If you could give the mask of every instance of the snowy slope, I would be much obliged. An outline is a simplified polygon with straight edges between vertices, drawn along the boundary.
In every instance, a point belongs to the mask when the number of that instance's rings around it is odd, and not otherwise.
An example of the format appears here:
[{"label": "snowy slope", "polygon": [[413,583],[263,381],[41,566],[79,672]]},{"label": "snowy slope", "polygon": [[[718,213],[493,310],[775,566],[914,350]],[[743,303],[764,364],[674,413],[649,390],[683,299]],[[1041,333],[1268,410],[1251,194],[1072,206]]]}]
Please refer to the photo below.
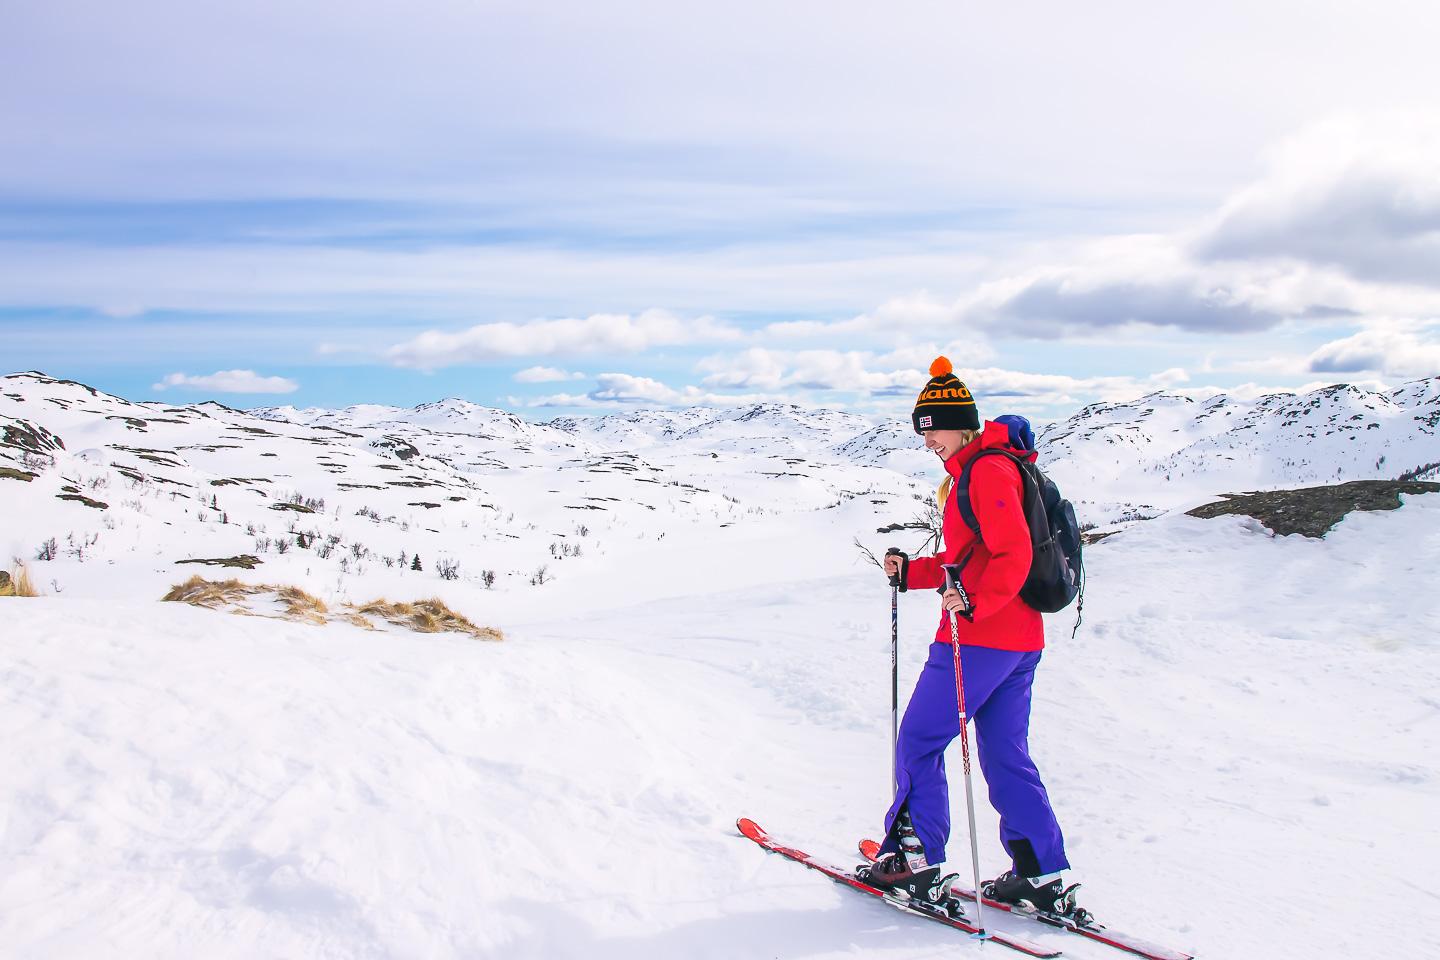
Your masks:
[{"label": "snowy slope", "polygon": [[[0,477],[0,546],[23,558],[54,535],[59,557],[29,564],[46,598],[0,601],[0,730],[12,750],[0,777],[0,955],[19,958],[180,957],[901,958],[998,954],[849,894],[733,835],[734,818],[748,814],[782,838],[844,863],[859,836],[877,833],[889,783],[889,589],[853,546],[911,545],[874,528],[911,515],[938,475],[934,464],[918,480],[869,460],[880,448],[842,450],[878,425],[827,416],[802,429],[793,411],[677,413],[534,425],[449,400],[422,408],[246,413],[221,407],[136,404],[45,376],[0,380],[0,422],[46,454],[0,445],[0,467],[35,477]],[[1440,553],[1440,497],[1426,495],[1390,513],[1351,514],[1323,541],[1273,536],[1243,517],[1204,521],[1170,512],[1090,547],[1084,625],[1071,641],[1069,612],[1051,617],[1031,742],[1062,820],[1085,904],[1114,925],[1211,957],[1413,956],[1440,916],[1425,864],[1440,849],[1434,757],[1440,754],[1440,606],[1431,595]],[[504,643],[233,616],[154,601],[196,569],[175,559],[256,553],[262,566],[213,574],[305,586],[331,601],[440,595],[472,619],[505,629]],[[1304,412],[1311,397],[1244,407],[1252,429],[1213,426],[1202,405],[1156,401],[1091,415],[1092,442],[1051,438],[1052,469],[1092,470],[1098,503],[1125,504],[1132,491],[1104,486],[1105,466],[1124,448],[1144,468],[1230,434],[1234,443]],[[1374,406],[1396,460],[1424,452],[1436,383],[1420,380]],[[931,593],[902,598],[902,689],[913,684],[938,615]],[[1145,492],[1153,503],[1240,487],[1245,473],[1199,470]],[[1294,451],[1316,473],[1333,473],[1351,432],[1317,430]],[[1330,894],[1296,898],[1285,920],[1253,890],[1275,873]],[[982,868],[1003,869],[994,814],[981,802]],[[1017,926],[1079,958],[1118,956],[1093,943]],[[1156,436],[1154,448],[1103,440],[1132,426]],[[294,526],[333,550],[274,544]],[[460,579],[440,580],[433,559],[457,558]],[[777,444],[799,429],[812,430],[805,452]],[[392,562],[401,549],[425,557],[419,573]],[[954,822],[964,825],[963,791],[954,790]],[[502,572],[493,590],[477,579],[490,566]],[[965,873],[963,825],[951,847]],[[1366,402],[1340,394],[1337,413]],[[552,542],[584,552],[551,557]],[[541,561],[552,579],[529,583]]]},{"label": "snowy slope", "polygon": [[[13,755],[0,774],[9,803],[0,851],[0,939],[15,957],[843,957],[913,958],[993,952],[851,896],[733,836],[733,817],[744,813],[819,853],[845,860],[856,837],[877,831],[888,777],[887,590],[844,558],[840,526],[813,514],[788,524],[787,578],[754,561],[777,548],[776,539],[737,531],[717,548],[697,529],[656,546],[645,567],[596,570],[537,610],[500,597],[486,612],[510,631],[503,645],[280,624],[148,602],[40,599],[5,610],[11,664],[0,678],[0,721]],[[1093,580],[1082,634],[1070,642],[1061,614],[1038,683],[1033,745],[1065,824],[1085,901],[1104,918],[1209,956],[1417,956],[1404,945],[1440,922],[1440,910],[1418,890],[1404,918],[1389,909],[1395,890],[1423,880],[1423,850],[1436,850],[1438,615],[1415,591],[1440,558],[1440,504],[1419,497],[1399,513],[1352,516],[1325,542],[1269,537],[1239,522],[1171,518],[1138,527],[1092,550]],[[1251,890],[1263,863],[1343,886],[1344,912],[1328,897],[1299,898],[1285,923]],[[933,599],[915,595],[902,608],[904,682],[913,682],[934,617]],[[985,870],[1002,868],[993,813],[980,810]],[[1105,957],[1105,948],[1041,934],[1072,957]],[[637,590],[635,573],[684,567],[686,574]],[[1367,929],[1352,916],[1385,918]]]}]

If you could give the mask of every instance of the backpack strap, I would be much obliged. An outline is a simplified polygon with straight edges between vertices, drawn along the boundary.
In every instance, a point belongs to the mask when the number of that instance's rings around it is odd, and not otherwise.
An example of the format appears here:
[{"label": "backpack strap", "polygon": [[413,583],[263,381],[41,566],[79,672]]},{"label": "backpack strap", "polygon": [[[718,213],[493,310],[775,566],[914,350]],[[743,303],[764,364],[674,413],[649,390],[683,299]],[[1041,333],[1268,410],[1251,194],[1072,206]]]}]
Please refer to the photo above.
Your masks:
[{"label": "backpack strap", "polygon": [[981,537],[980,524],[974,512],[970,496],[970,476],[972,468],[983,457],[994,455],[1004,456],[1016,465],[1022,485],[1022,501],[1028,498],[1029,491],[1026,484],[1026,472],[1020,459],[1008,451],[996,447],[979,450],[965,465],[955,487],[958,510],[963,521],[977,538]]}]

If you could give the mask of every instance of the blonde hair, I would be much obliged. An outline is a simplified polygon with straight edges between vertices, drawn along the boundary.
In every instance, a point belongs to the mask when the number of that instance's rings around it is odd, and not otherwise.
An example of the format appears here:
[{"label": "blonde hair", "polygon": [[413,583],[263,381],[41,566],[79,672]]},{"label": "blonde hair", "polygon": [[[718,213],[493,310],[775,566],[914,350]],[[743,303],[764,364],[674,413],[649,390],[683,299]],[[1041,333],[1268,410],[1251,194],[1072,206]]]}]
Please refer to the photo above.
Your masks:
[{"label": "blonde hair", "polygon": [[[954,478],[947,474],[942,481],[937,492],[937,502],[943,515],[945,503],[954,484]],[[962,446],[967,446],[980,436],[983,431],[974,429],[962,429],[958,431],[963,441]]]}]

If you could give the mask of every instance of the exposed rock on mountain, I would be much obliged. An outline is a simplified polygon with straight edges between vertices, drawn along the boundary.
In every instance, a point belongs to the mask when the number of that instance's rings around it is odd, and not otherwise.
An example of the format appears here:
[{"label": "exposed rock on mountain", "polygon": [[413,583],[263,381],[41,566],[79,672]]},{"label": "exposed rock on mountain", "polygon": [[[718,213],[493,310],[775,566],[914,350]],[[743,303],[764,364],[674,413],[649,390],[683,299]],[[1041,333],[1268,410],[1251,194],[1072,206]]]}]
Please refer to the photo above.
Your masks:
[{"label": "exposed rock on mountain", "polygon": [[1415,495],[1440,492],[1440,483],[1409,481],[1351,481],[1341,484],[1237,495],[1226,495],[1227,499],[1188,510],[1188,515],[1203,518],[1213,518],[1226,515],[1241,515],[1253,517],[1275,533],[1281,535],[1299,534],[1320,539],[1353,510],[1395,510],[1402,505],[1401,494]]}]

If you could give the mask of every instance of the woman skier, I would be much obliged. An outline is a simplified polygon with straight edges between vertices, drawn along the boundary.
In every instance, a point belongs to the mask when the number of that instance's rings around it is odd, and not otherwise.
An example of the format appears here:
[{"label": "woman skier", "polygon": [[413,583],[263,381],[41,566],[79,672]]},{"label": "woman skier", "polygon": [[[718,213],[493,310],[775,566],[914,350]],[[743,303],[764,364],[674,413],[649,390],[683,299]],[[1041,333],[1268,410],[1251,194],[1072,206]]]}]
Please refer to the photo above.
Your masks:
[{"label": "woman skier", "polygon": [[885,819],[886,834],[878,858],[866,871],[872,884],[926,898],[941,883],[950,829],[950,807],[944,760],[945,748],[960,734],[950,615],[956,614],[966,708],[974,722],[978,759],[989,788],[989,800],[1000,815],[1000,834],[1014,868],[982,886],[985,894],[995,899],[1039,910],[1067,913],[1074,909],[1073,890],[1063,886],[1060,872],[1069,867],[1061,831],[1027,746],[1032,682],[1045,643],[1042,616],[1018,596],[1032,564],[1031,538],[1023,506],[1023,479],[1009,456],[986,455],[972,467],[968,497],[981,531],[978,538],[963,519],[953,491],[965,465],[982,449],[1001,448],[1032,462],[1036,452],[1012,447],[1007,425],[980,421],[973,396],[944,356],[938,358],[912,412],[913,427],[942,462],[947,475],[938,493],[942,512],[943,549],[931,557],[886,556],[885,573],[899,578],[900,590],[944,588],[943,565],[961,564],[961,590],[944,589],[940,626],[897,733],[896,795]]}]

